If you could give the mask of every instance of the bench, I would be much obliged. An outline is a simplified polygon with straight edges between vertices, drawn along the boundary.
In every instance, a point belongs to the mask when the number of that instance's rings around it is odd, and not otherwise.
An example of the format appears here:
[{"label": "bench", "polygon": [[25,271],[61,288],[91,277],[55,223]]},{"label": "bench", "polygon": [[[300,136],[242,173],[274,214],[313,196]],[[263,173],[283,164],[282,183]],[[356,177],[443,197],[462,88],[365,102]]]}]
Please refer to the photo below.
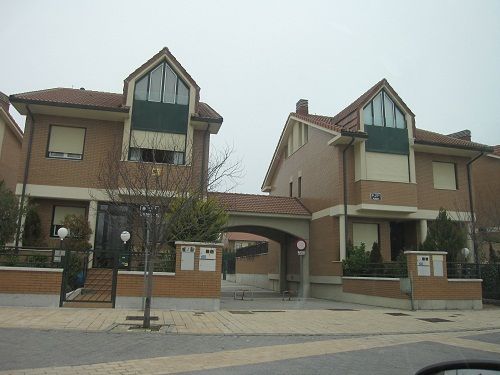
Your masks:
[{"label": "bench", "polygon": [[[249,289],[238,289],[234,291],[234,295],[233,296],[234,300],[242,300],[242,302],[245,298],[245,294],[250,294],[251,297],[248,299],[246,300],[253,300],[253,290]],[[240,294],[239,298],[238,295],[238,294]]]},{"label": "bench", "polygon": [[282,293],[282,301],[286,301],[285,300],[287,297],[289,302],[290,301],[292,297],[297,297],[297,291],[295,290],[284,290]]}]

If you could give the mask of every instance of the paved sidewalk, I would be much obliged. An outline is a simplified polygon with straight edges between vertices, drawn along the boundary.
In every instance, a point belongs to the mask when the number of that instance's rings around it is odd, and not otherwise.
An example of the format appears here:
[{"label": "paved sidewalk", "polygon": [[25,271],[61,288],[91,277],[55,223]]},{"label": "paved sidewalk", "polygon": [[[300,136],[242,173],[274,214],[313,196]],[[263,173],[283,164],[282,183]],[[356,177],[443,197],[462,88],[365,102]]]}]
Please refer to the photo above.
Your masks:
[{"label": "paved sidewalk", "polygon": [[[500,309],[495,308],[478,311],[420,311],[414,312],[389,309],[365,307],[357,310],[293,310],[261,311],[251,310],[204,312],[153,310],[152,314],[160,319],[155,324],[168,325],[167,332],[178,334],[254,335],[351,335],[473,331],[500,328]],[[0,307],[0,328],[53,329],[91,331],[106,331],[127,324],[138,324],[138,321],[128,321],[125,317],[141,315],[142,311],[134,310],[109,309],[44,308]],[[438,318],[437,323],[420,319],[433,319]]]}]

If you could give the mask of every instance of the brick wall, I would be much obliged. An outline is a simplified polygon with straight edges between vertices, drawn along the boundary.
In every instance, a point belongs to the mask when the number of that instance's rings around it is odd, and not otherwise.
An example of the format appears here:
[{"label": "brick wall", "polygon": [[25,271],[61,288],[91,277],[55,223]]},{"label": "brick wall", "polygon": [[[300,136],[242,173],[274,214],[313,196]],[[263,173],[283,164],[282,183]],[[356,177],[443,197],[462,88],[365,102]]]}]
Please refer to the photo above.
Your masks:
[{"label": "brick wall", "polygon": [[[154,275],[153,288],[153,297],[201,298],[220,298],[221,272],[222,247],[213,245],[201,246],[202,247],[217,247],[216,264],[216,272],[199,271],[199,256],[200,246],[196,244],[195,261],[194,271],[181,271],[181,252],[180,245],[177,245],[176,254],[176,268],[175,275]],[[142,273],[135,273],[119,272],[117,282],[117,296],[127,296],[138,297],[143,296],[144,286],[144,278]]]},{"label": "brick wall", "polygon": [[401,299],[408,299],[408,296],[400,292],[400,279],[388,280],[374,278],[358,279],[352,279],[345,277],[342,280],[343,291],[347,293],[361,294],[365,295]]},{"label": "brick wall", "polygon": [[0,159],[0,181],[3,180],[6,187],[13,191],[15,190],[17,178],[17,173],[21,156],[21,144],[19,140],[12,132],[7,124],[0,124],[0,126],[5,126],[3,140],[0,139],[2,143]]},{"label": "brick wall", "polygon": [[268,246],[268,253],[259,255],[236,258],[236,273],[241,274],[262,274],[266,275],[271,274],[279,274],[280,248],[280,244],[269,239]]},{"label": "brick wall", "polygon": [[14,269],[6,269],[9,267],[0,267],[0,293],[19,294],[55,294],[59,295],[61,286],[62,270],[55,271],[43,270],[34,271],[27,268],[26,270]]},{"label": "brick wall", "polygon": [[333,136],[309,126],[308,133],[308,142],[304,145],[288,158],[283,154],[279,156],[281,159],[278,167],[272,180],[272,188],[271,195],[285,196],[289,196],[289,187],[290,177],[292,177],[293,183],[293,196],[298,197],[298,172],[302,171],[302,202],[308,209],[314,212],[339,203],[339,193],[341,186],[338,177],[339,173],[337,156],[338,152],[337,148],[331,147],[326,144]]},{"label": "brick wall", "polygon": [[[454,211],[458,210],[463,211],[468,211],[469,207],[466,166],[468,158],[433,154],[421,153],[417,152],[415,155],[415,163],[417,183],[418,205],[418,209],[424,209],[437,210],[441,207]],[[458,190],[446,190],[434,189],[432,161],[445,162],[451,162],[456,164]]]},{"label": "brick wall", "polygon": [[327,216],[310,222],[310,235],[309,254],[310,274],[316,276],[328,276],[332,275],[334,271],[333,262],[339,260],[340,253],[339,246],[339,219],[336,217]]}]

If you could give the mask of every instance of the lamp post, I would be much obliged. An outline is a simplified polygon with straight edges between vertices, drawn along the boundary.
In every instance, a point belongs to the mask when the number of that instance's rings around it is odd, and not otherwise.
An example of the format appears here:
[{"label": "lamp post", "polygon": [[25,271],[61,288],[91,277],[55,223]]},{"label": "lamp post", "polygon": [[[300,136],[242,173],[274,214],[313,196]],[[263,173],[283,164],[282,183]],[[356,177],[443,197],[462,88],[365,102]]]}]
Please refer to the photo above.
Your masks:
[{"label": "lamp post", "polygon": [[67,273],[68,257],[64,251],[64,256],[63,253],[63,242],[67,235],[68,235],[68,231],[69,230],[64,227],[62,227],[58,229],[57,234],[60,239],[60,247],[58,259],[59,258],[60,260],[63,255],[64,257],[63,269],[62,278],[60,296],[59,307],[62,307],[64,302],[66,298],[66,283]]}]

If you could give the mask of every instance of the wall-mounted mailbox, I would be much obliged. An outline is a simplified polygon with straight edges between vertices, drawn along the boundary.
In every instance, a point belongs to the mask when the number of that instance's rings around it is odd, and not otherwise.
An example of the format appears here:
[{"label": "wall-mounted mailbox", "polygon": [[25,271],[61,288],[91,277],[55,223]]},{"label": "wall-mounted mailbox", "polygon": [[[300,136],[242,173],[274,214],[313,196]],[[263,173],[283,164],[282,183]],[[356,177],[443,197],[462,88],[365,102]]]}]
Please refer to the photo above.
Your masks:
[{"label": "wall-mounted mailbox", "polygon": [[200,248],[199,263],[199,271],[215,271],[216,269],[216,248]]},{"label": "wall-mounted mailbox", "polygon": [[433,275],[436,276],[444,276],[443,266],[443,262],[444,258],[443,255],[434,255],[432,256],[433,266]]},{"label": "wall-mounted mailbox", "polygon": [[195,246],[182,246],[181,249],[181,270],[194,270]]},{"label": "wall-mounted mailbox", "polygon": [[430,256],[428,255],[418,255],[417,258],[417,275],[420,276],[429,276],[431,275],[430,270]]}]

